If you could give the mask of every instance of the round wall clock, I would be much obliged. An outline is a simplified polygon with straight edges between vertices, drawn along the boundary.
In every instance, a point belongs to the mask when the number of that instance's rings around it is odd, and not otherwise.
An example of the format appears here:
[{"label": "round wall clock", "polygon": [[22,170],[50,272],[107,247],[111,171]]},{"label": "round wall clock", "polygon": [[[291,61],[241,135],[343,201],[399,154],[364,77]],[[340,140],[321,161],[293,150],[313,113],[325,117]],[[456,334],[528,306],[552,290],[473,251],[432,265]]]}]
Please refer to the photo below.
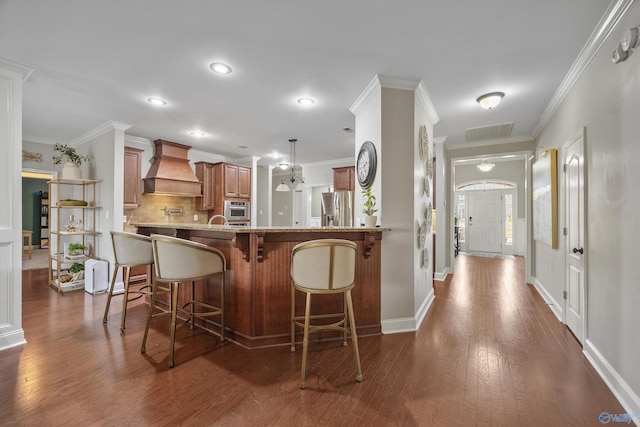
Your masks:
[{"label": "round wall clock", "polygon": [[362,145],[358,154],[356,166],[358,181],[361,187],[364,189],[371,187],[375,178],[377,166],[377,157],[374,144],[370,141],[366,141]]}]

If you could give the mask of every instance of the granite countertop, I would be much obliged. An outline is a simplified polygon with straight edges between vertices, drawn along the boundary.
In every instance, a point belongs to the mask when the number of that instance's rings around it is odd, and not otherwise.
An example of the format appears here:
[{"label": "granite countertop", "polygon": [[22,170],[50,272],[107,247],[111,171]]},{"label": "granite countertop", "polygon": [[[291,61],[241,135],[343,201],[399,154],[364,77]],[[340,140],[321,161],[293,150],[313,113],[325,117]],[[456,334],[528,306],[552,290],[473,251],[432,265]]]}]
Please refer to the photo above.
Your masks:
[{"label": "granite countertop", "polygon": [[333,233],[337,232],[390,231],[390,228],[382,227],[342,227],[334,226],[297,228],[280,226],[264,226],[260,227],[246,226],[227,226],[218,224],[186,223],[154,222],[139,222],[129,224],[136,227],[164,228],[188,230],[209,231],[227,232],[240,234],[245,233],[289,233],[304,232]]}]

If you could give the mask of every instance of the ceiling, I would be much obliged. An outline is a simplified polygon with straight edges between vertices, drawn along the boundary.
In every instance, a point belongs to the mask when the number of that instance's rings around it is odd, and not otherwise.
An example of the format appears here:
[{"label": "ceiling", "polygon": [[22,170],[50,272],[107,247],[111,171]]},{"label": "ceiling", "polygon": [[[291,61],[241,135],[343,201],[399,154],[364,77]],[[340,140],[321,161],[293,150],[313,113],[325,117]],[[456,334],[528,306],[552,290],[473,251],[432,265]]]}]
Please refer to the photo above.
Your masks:
[{"label": "ceiling", "polygon": [[[342,128],[354,128],[354,117],[348,110],[376,74],[400,78],[423,80],[440,119],[433,132],[453,145],[466,144],[466,129],[512,122],[511,137],[530,138],[558,87],[610,4],[603,0],[438,0],[351,0],[347,1],[269,0],[222,1],[218,0],[115,0],[91,2],[84,0],[49,1],[0,0],[0,56],[32,66],[35,70],[23,87],[23,139],[38,142],[69,142],[111,120],[132,125],[127,134],[155,140],[161,138],[190,145],[199,150],[234,158],[261,156],[260,164],[281,162],[266,156],[275,151],[288,155],[290,138],[297,138],[297,163],[307,163],[354,156],[354,133],[345,133]],[[507,93],[502,103],[493,110],[482,110],[474,99],[493,90]],[[215,75],[208,66],[214,60],[229,64],[234,71],[228,76]],[[151,105],[145,100],[155,95],[169,102],[164,108]],[[295,101],[302,96],[316,99],[314,106],[302,107]],[[187,132],[199,129],[208,135],[197,139]]]}]

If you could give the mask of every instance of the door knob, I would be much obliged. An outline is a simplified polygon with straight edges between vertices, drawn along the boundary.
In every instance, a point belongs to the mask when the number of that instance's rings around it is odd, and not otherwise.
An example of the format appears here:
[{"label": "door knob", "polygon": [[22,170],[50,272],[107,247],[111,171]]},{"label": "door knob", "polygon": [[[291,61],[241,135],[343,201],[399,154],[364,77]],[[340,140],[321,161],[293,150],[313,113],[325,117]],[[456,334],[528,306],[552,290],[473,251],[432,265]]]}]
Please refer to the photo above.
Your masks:
[{"label": "door knob", "polygon": [[583,254],[583,248],[573,248],[573,252],[574,254],[577,253]]}]

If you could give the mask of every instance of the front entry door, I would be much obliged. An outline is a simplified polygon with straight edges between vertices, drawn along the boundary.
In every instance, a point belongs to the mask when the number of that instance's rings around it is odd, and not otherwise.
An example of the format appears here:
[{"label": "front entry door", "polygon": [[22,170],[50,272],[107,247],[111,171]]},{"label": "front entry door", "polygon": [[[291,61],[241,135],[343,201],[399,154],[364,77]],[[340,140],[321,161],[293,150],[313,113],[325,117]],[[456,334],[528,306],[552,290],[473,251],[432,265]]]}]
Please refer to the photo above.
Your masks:
[{"label": "front entry door", "polygon": [[502,240],[501,213],[502,209],[501,190],[489,190],[487,191],[469,191],[468,219],[468,250],[474,252],[489,252],[502,253]]},{"label": "front entry door", "polygon": [[584,268],[586,255],[585,229],[584,168],[584,146],[583,131],[575,139],[564,145],[565,152],[564,163],[566,167],[564,175],[566,204],[566,223],[567,227],[565,245],[566,254],[565,277],[566,298],[565,303],[565,322],[579,341],[583,344],[584,336],[584,322],[586,318],[584,311],[586,307],[585,299],[586,273]]}]

